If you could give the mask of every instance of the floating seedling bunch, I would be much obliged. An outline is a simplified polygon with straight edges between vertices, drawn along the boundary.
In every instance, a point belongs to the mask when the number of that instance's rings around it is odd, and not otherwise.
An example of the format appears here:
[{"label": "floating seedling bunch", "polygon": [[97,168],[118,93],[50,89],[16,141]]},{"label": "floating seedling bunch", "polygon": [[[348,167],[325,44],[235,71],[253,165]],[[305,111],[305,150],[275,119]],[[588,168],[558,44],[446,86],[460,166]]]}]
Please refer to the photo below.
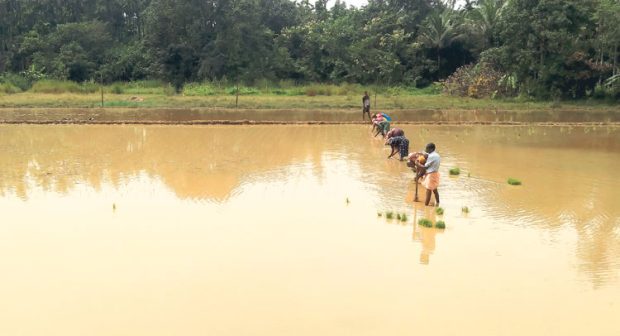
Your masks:
[{"label": "floating seedling bunch", "polygon": [[385,211],[384,213],[382,212],[377,212],[377,217],[381,217],[385,216],[385,218],[390,220],[395,219],[402,222],[406,222],[408,221],[408,217],[406,213],[400,213],[392,211]]},{"label": "floating seedling bunch", "polygon": [[440,229],[445,229],[446,227],[446,225],[444,221],[440,220],[438,221],[433,225],[433,223],[431,220],[424,218],[423,218],[418,221],[418,225],[428,228],[433,228],[434,225],[435,228]]},{"label": "floating seedling bunch", "polygon": [[471,211],[470,210],[467,206],[463,206],[461,210],[463,211],[461,212],[467,214]]},{"label": "floating seedling bunch", "polygon": [[507,183],[511,185],[516,186],[522,185],[522,182],[519,180],[515,178],[508,178]]},{"label": "floating seedling bunch", "polygon": [[440,220],[435,223],[435,228],[440,229],[445,229],[446,227],[446,225],[444,221]]},{"label": "floating seedling bunch", "polygon": [[460,175],[461,170],[459,169],[461,168],[455,167],[457,168],[452,168],[449,170],[449,174],[453,176],[457,176]]},{"label": "floating seedling bunch", "polygon": [[418,225],[429,228],[433,227],[433,224],[431,220],[424,218],[423,218],[418,221]]}]

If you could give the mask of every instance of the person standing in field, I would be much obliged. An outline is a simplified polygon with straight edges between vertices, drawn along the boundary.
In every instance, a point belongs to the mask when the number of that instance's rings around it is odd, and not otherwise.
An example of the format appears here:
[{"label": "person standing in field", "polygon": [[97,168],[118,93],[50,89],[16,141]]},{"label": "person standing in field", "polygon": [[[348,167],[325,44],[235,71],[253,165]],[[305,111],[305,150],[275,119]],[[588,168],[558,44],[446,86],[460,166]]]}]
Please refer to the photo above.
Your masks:
[{"label": "person standing in field", "polygon": [[423,166],[419,161],[416,161],[416,166],[420,169],[426,169],[425,174],[423,179],[422,184],[426,189],[426,195],[425,204],[427,207],[430,203],[432,193],[435,195],[435,206],[439,206],[440,199],[439,198],[438,188],[440,180],[438,179],[440,178],[438,170],[439,170],[441,160],[440,156],[436,151],[436,147],[434,143],[428,143],[425,150],[428,155],[426,162]]},{"label": "person standing in field", "polygon": [[362,97],[363,113],[362,111],[363,120],[365,120],[365,115],[368,115],[369,119],[370,120],[371,120],[370,109],[370,96],[369,96],[367,91],[365,91],[364,94],[363,99]]}]

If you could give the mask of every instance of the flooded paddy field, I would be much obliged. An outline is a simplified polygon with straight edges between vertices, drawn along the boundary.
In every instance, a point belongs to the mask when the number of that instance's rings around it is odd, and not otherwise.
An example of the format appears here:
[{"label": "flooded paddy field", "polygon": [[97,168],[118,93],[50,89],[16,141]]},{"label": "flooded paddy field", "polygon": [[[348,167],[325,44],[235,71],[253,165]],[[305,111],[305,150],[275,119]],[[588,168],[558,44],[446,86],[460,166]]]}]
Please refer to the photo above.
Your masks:
[{"label": "flooded paddy field", "polygon": [[[362,125],[318,126],[190,126],[0,125],[0,335],[409,335],[418,333],[433,335],[620,335],[620,291],[620,126],[403,126],[414,150],[421,150],[426,142],[434,141],[442,158],[440,193],[445,214],[437,217],[434,209],[414,202],[413,173],[401,161],[385,159],[390,151]],[[446,221],[447,229],[423,228],[415,223],[422,218]],[[387,210],[408,214],[406,223],[376,215]],[[523,181],[523,186],[507,185],[509,176]],[[451,178],[447,170],[459,166],[461,175]]]}]

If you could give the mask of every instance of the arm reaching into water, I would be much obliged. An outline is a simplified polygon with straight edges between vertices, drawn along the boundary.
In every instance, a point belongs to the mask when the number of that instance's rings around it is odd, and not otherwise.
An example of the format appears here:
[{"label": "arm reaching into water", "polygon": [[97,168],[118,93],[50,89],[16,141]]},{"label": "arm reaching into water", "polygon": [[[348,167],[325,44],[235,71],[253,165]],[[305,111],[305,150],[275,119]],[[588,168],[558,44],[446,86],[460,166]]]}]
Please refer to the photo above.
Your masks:
[{"label": "arm reaching into water", "polygon": [[391,159],[397,152],[398,154],[398,147],[394,146],[391,146],[391,153],[388,157],[388,159]]}]

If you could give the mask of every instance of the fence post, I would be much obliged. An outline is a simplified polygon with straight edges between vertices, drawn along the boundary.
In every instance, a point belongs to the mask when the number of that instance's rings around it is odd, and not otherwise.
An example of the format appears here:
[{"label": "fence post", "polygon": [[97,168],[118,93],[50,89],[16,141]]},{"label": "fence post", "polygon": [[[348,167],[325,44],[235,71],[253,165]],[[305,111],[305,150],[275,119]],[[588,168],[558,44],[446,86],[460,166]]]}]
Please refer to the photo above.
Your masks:
[{"label": "fence post", "polygon": [[100,77],[100,83],[101,99],[101,106],[103,109],[104,105],[104,99],[103,82],[103,77],[101,72]]}]

